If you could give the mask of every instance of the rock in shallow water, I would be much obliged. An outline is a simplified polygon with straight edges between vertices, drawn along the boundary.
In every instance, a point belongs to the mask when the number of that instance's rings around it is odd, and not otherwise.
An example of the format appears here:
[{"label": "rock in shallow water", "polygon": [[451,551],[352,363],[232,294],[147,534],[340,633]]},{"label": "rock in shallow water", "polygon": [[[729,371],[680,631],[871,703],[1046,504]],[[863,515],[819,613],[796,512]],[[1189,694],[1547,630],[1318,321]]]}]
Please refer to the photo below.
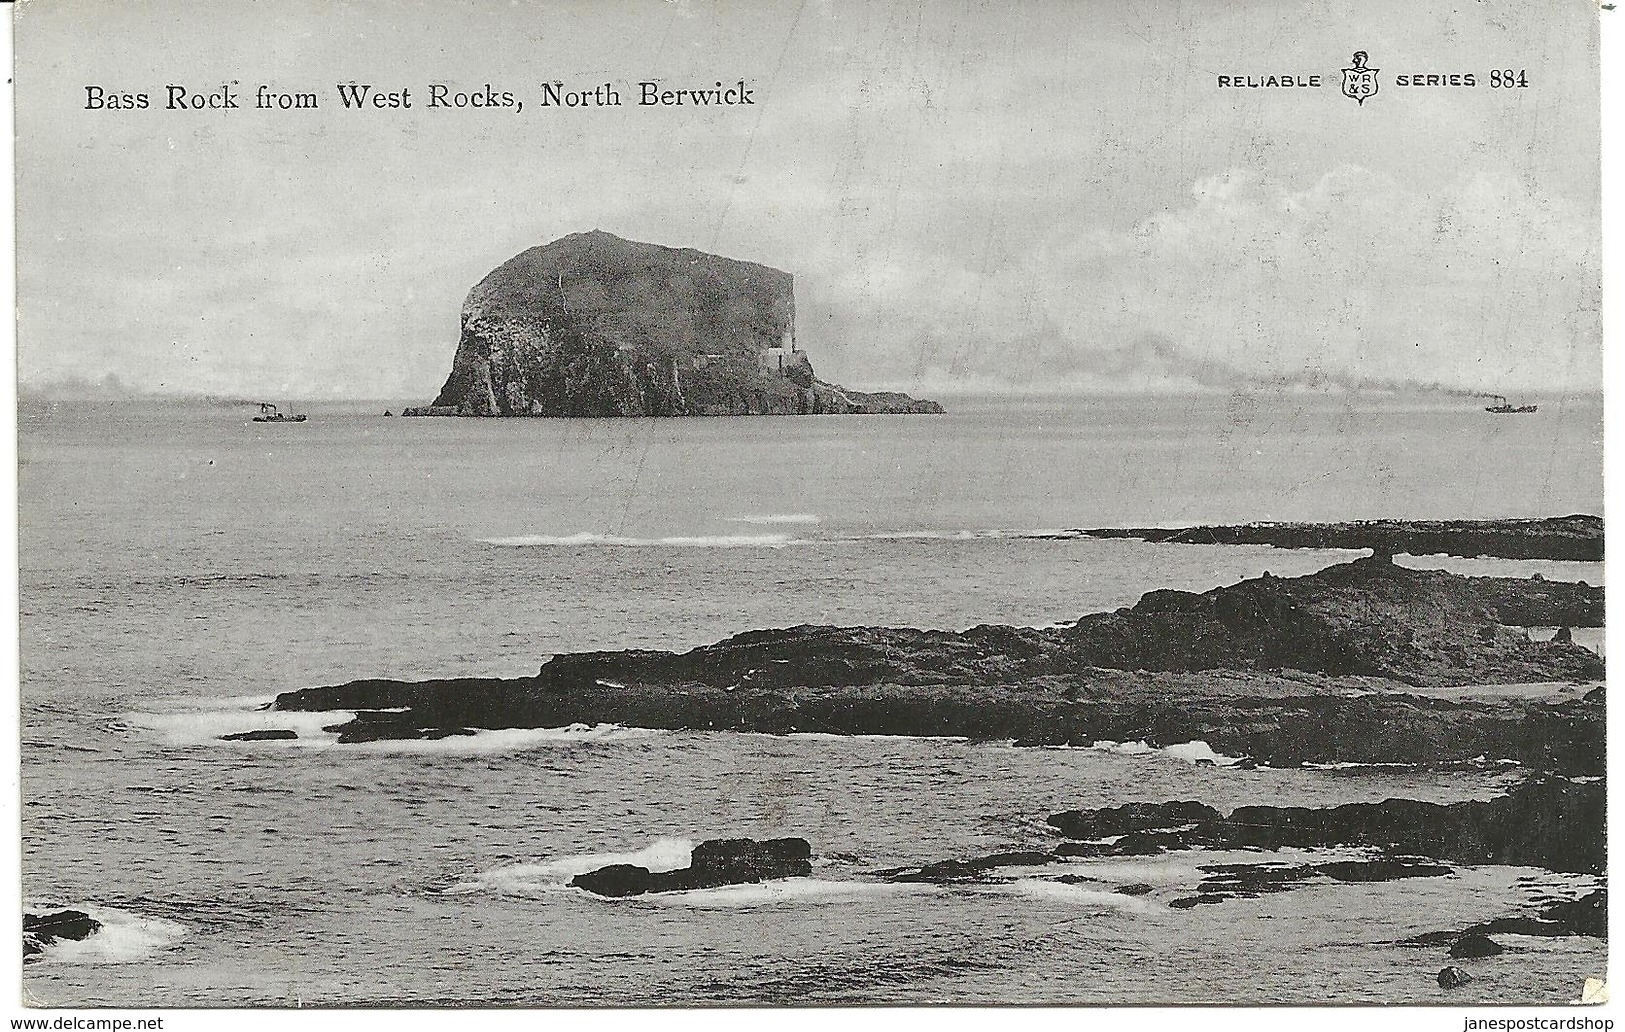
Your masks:
[{"label": "rock in shallow water", "polygon": [[1504,952],[1504,948],[1493,940],[1484,935],[1476,933],[1470,933],[1461,936],[1450,949],[1449,957],[1453,959],[1474,959],[1498,956]]},{"label": "rock in shallow water", "polygon": [[221,736],[220,740],[232,742],[253,742],[287,740],[295,740],[299,737],[296,731],[285,729],[256,729],[250,731],[234,733]]},{"label": "rock in shallow water", "polygon": [[476,730],[465,727],[400,727],[385,723],[372,724],[350,723],[323,729],[339,733],[339,744],[358,744],[375,741],[418,740],[435,741],[453,737],[470,737],[477,734]]},{"label": "rock in shallow water", "polygon": [[1464,985],[1472,980],[1468,973],[1458,967],[1450,966],[1439,971],[1437,978],[1438,984],[1444,989],[1453,989]]},{"label": "rock in shallow water", "polygon": [[1001,852],[978,858],[945,860],[928,864],[916,870],[905,869],[891,874],[894,882],[915,882],[942,884],[978,880],[997,868],[1047,865],[1056,859],[1053,853],[1034,850]]},{"label": "rock in shallow water", "polygon": [[571,880],[570,885],[602,896],[623,897],[653,892],[683,891],[811,875],[811,848],[807,840],[793,837],[759,841],[746,838],[704,841],[693,849],[689,867],[668,872],[653,872],[642,866],[623,864],[611,865],[578,875]]},{"label": "rock in shallow water", "polygon": [[1226,897],[1218,894],[1203,893],[1192,896],[1173,900],[1169,905],[1172,909],[1189,909],[1199,905],[1206,905],[1222,903]]},{"label": "rock in shallow water", "polygon": [[1604,885],[1574,900],[1558,900],[1549,902],[1535,915],[1519,915],[1493,919],[1459,931],[1439,931],[1425,933],[1400,941],[1399,946],[1434,946],[1456,942],[1472,936],[1485,937],[1496,934],[1506,934],[1549,937],[1578,935],[1606,939],[1608,935],[1607,920],[1607,889]]},{"label": "rock in shallow water", "polygon": [[1214,808],[1195,801],[1175,801],[1171,802],[1131,802],[1112,807],[1084,810],[1074,810],[1051,815],[1046,822],[1068,838],[1087,840],[1126,834],[1132,832],[1172,828],[1221,820],[1223,815]]},{"label": "rock in shallow water", "polygon": [[570,883],[572,887],[581,888],[601,896],[618,897],[637,895],[650,891],[654,876],[650,870],[641,866],[626,864],[614,864],[575,876]]},{"label": "rock in shallow water", "polygon": [[[1140,855],[1191,848],[1316,848],[1336,846],[1365,846],[1446,862],[1537,866],[1563,872],[1602,873],[1605,863],[1605,784],[1552,778],[1528,781],[1496,799],[1445,804],[1419,800],[1398,799],[1315,808],[1254,805],[1239,807],[1227,816],[1200,817],[1199,803],[1131,804],[1106,809],[1069,811],[1050,816],[1049,823],[1063,834],[1081,838],[1101,837],[1103,828],[1128,829],[1113,843],[1063,844],[1056,852],[1063,855]],[[1447,874],[1448,868],[1399,856],[1380,860],[1321,864],[1316,871],[1345,882]]]},{"label": "rock in shallow water", "polygon": [[1405,858],[1380,858],[1369,860],[1336,861],[1314,865],[1317,872],[1338,881],[1347,882],[1378,882],[1417,877],[1433,877],[1449,875],[1454,872],[1450,867],[1435,863]]},{"label": "rock in shallow water", "polygon": [[102,928],[102,924],[83,912],[75,910],[64,910],[58,912],[40,915],[24,913],[22,922],[24,959],[40,956],[45,948],[60,940],[82,941]]}]

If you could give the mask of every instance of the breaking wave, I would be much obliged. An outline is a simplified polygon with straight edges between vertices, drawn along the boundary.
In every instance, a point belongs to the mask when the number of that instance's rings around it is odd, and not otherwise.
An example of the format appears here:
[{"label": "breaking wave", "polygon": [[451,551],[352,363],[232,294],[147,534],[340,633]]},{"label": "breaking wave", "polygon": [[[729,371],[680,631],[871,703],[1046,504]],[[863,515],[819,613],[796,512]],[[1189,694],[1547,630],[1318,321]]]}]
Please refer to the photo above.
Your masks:
[{"label": "breaking wave", "polygon": [[1118,742],[1100,739],[1088,747],[1094,750],[1129,756],[1159,754],[1194,764],[1209,763],[1218,767],[1232,766],[1241,762],[1241,758],[1222,755],[1214,751],[1205,741],[1199,740],[1160,747],[1153,746],[1144,741]]},{"label": "breaking wave", "polygon": [[[127,726],[154,733],[167,744],[178,746],[218,745],[238,747],[276,745],[295,747],[332,744],[337,738],[336,734],[325,732],[323,727],[350,721],[355,717],[354,711],[323,711],[319,712],[273,711],[244,705],[214,709],[178,709],[124,714],[122,719]],[[298,734],[299,738],[273,742],[251,743],[222,742],[223,736],[251,731],[291,730]]]},{"label": "breaking wave", "polygon": [[613,864],[631,864],[656,872],[676,870],[689,866],[695,842],[679,838],[662,838],[640,850],[625,852],[575,854],[537,863],[508,865],[481,872],[444,890],[445,894],[458,894],[484,891],[510,895],[528,895],[566,890],[572,878]]},{"label": "breaking wave", "polygon": [[339,749],[391,754],[482,755],[521,751],[550,746],[645,740],[670,734],[665,730],[627,727],[603,723],[595,725],[575,724],[560,728],[480,730],[471,735],[455,735],[437,739],[415,739],[381,740],[335,746]]},{"label": "breaking wave", "polygon": [[[573,854],[533,863],[510,864],[479,872],[442,890],[442,894],[492,893],[515,896],[543,896],[564,892],[587,894],[568,885],[573,877],[616,864],[630,864],[656,872],[677,870],[690,866],[695,841],[682,838],[663,838],[635,851]],[[935,894],[943,891],[935,885],[846,881],[811,878],[791,878],[770,881],[681,891],[648,893],[622,899],[592,896],[609,903],[633,902],[702,909],[727,909],[793,903],[830,903],[903,895]]]},{"label": "breaking wave", "polygon": [[778,737],[815,741],[833,741],[837,742],[866,741],[909,743],[913,742],[926,743],[944,743],[957,744],[971,741],[967,736],[938,736],[887,734],[853,734],[822,732],[790,732]]},{"label": "breaking wave", "polygon": [[1027,898],[1106,910],[1143,913],[1153,908],[1143,900],[1113,891],[1090,888],[1071,883],[1042,879],[1020,879],[1006,884],[987,886],[985,890]]},{"label": "breaking wave", "polygon": [[942,891],[939,887],[925,884],[837,881],[812,878],[791,878],[780,880],[674,892],[653,893],[631,898],[642,902],[701,909],[727,909],[799,903],[837,903],[898,896],[937,894]]},{"label": "breaking wave", "polygon": [[786,534],[674,536],[654,538],[643,538],[583,532],[570,535],[526,535],[480,539],[483,543],[499,547],[550,547],[573,548],[605,547],[727,548],[777,548],[799,543]]},{"label": "breaking wave", "polygon": [[[479,538],[482,543],[499,547],[536,547],[581,548],[597,547],[736,548],[761,547],[776,548],[791,545],[822,545],[896,541],[915,541],[955,543],[1010,540],[1071,541],[1095,541],[1106,546],[1121,545],[1122,539],[1099,539],[1084,531],[1058,528],[1004,529],[964,529],[946,530],[921,528],[875,531],[824,536],[796,537],[783,533],[735,534],[691,534],[650,537],[630,536],[586,531],[568,534],[533,534]],[[760,526],[814,526],[823,522],[821,516],[805,513],[723,516],[726,522]],[[1238,545],[1223,547],[1240,548],[1266,548],[1270,546]]]},{"label": "breaking wave", "polygon": [[[269,748],[316,749],[337,748],[349,751],[389,754],[482,755],[522,751],[540,747],[642,740],[668,735],[669,731],[604,723],[590,725],[581,723],[555,728],[478,729],[471,734],[432,739],[388,739],[340,745],[338,732],[325,729],[347,723],[357,717],[354,710],[303,711],[276,711],[259,708],[265,699],[232,700],[252,704],[206,709],[162,709],[124,714],[122,727],[151,732],[170,746],[206,746],[261,750]],[[298,737],[248,742],[224,741],[225,736],[255,731],[293,731]]]},{"label": "breaking wave", "polygon": [[[45,946],[38,957],[38,962],[70,964],[118,964],[136,962],[172,945],[187,934],[187,928],[178,922],[141,915],[108,907],[73,905],[71,909],[82,911],[100,923],[102,928],[82,940],[63,939]],[[60,907],[31,907],[35,910],[54,910]]]}]

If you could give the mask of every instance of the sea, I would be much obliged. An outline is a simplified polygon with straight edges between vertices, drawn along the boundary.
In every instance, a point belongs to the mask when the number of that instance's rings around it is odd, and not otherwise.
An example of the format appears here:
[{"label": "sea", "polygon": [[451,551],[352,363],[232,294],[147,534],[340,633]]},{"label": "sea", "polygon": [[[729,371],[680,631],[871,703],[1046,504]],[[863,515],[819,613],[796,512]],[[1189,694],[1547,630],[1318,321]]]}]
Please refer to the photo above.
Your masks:
[{"label": "sea", "polygon": [[[1603,940],[1504,936],[1505,955],[1466,963],[1474,981],[1448,993],[1436,983],[1444,948],[1399,945],[1404,938],[1522,912],[1589,890],[1592,879],[1496,865],[1386,883],[1326,883],[1187,909],[1172,908],[1216,862],[1298,862],[1334,851],[1187,852],[1010,869],[983,885],[891,884],[880,871],[938,860],[1055,845],[1047,814],[1137,800],[1312,805],[1401,797],[1447,801],[1490,798],[1517,780],[1517,771],[1414,767],[1238,768],[1199,743],[1038,749],[1000,741],[656,731],[606,725],[495,732],[431,742],[337,744],[324,716],[264,712],[275,693],[363,677],[522,676],[559,652],[640,647],[683,650],[750,629],[822,623],[963,629],[982,623],[1045,626],[1124,606],[1152,588],[1203,590],[1263,573],[1300,576],[1363,553],[1085,539],[1059,532],[1080,528],[1284,520],[1523,517],[1602,512],[1601,399],[1545,398],[1535,415],[1493,416],[1473,399],[1300,393],[1156,397],[951,397],[944,416],[489,421],[385,416],[401,401],[295,403],[306,423],[257,424],[252,404],[137,398],[24,401],[19,415],[22,887],[26,909],[82,908],[105,927],[23,966],[24,1003],[55,1007],[493,1007],[826,1004],[1570,1003],[1607,965]],[[795,836],[813,843],[811,878],[611,901],[568,887],[572,875],[616,861],[676,869],[706,838]],[[1602,582],[1601,564],[1410,557],[1399,561],[1471,573]],[[220,736],[263,726],[297,729],[297,741],[225,742]]]}]

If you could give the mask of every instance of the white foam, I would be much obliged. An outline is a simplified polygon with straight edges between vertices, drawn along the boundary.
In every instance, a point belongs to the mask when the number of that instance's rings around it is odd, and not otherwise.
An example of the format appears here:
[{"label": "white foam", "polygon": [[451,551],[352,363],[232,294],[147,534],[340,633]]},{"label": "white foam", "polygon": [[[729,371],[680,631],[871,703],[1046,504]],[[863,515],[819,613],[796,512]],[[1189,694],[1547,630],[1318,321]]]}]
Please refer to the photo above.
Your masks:
[{"label": "white foam", "polygon": [[931,736],[875,734],[844,734],[824,732],[789,732],[781,737],[795,739],[849,742],[854,741],[943,743],[964,743],[970,740],[965,736]]},{"label": "white foam", "polygon": [[[238,747],[274,745],[297,746],[326,745],[336,741],[338,735],[322,731],[324,727],[354,720],[354,711],[275,711],[244,707],[222,709],[127,713],[123,717],[125,723],[157,733],[167,744],[188,746],[210,744]],[[299,739],[252,743],[220,742],[223,736],[257,730],[293,730],[299,735]]]},{"label": "white foam", "polygon": [[1239,762],[1239,758],[1226,756],[1215,752],[1204,740],[1194,740],[1186,743],[1170,745],[1163,748],[1162,752],[1167,755],[1193,763],[1204,760],[1219,766],[1228,766]]},{"label": "white foam", "polygon": [[1108,740],[1098,740],[1088,748],[1120,755],[1141,756],[1155,753],[1194,764],[1200,761],[1206,761],[1220,767],[1231,766],[1240,762],[1240,758],[1227,756],[1217,753],[1203,739],[1160,747],[1154,747],[1144,741],[1117,742]]},{"label": "white foam", "polygon": [[749,515],[726,517],[725,521],[759,525],[797,524],[799,525],[821,523],[821,517],[815,514],[805,513],[789,513],[785,514],[771,514]]},{"label": "white foam", "polygon": [[252,696],[220,697],[179,696],[161,697],[143,701],[152,712],[165,713],[263,709],[273,703],[276,695],[256,695]]},{"label": "white foam", "polygon": [[1163,886],[1193,884],[1201,880],[1204,874],[1200,864],[1216,862],[1210,854],[1201,859],[1147,858],[1068,859],[1067,864],[1068,870],[1102,882],[1128,884],[1139,883]]},{"label": "white foam", "polygon": [[1004,537],[1003,533],[996,531],[974,531],[968,530],[950,531],[907,530],[879,532],[859,536],[858,540],[892,541],[897,540],[966,541],[983,540]]},{"label": "white foam", "polygon": [[1142,900],[1116,892],[1100,890],[1070,883],[1041,879],[1020,879],[1007,884],[988,886],[989,890],[1029,898],[1100,909],[1141,913],[1147,912],[1152,908]]},{"label": "white foam", "polygon": [[[356,710],[302,711],[268,711],[256,707],[124,714],[125,723],[157,733],[167,744],[187,746],[210,745],[239,749],[292,748],[329,748],[391,754],[482,755],[522,751],[540,747],[642,740],[669,734],[661,729],[633,728],[604,723],[592,725],[581,723],[555,728],[477,729],[473,735],[453,735],[437,739],[401,739],[339,744],[340,733],[323,730],[355,720]],[[299,738],[248,742],[225,742],[224,736],[257,730],[293,730]]]},{"label": "white foam", "polygon": [[1155,751],[1146,741],[1137,741],[1119,742],[1108,740],[1096,740],[1089,748],[1099,751],[1122,755],[1147,755]]},{"label": "white foam", "polygon": [[487,891],[513,895],[523,895],[565,890],[573,877],[615,864],[629,864],[660,872],[682,869],[690,865],[694,842],[688,839],[662,838],[642,849],[630,852],[574,854],[538,863],[507,865],[482,872],[445,890],[448,894]]},{"label": "white foam", "polygon": [[709,548],[777,548],[796,543],[788,534],[675,536],[653,538],[641,538],[583,532],[570,535],[526,535],[480,539],[484,543],[501,547],[626,547]]},{"label": "white foam", "polygon": [[118,964],[135,962],[172,945],[186,935],[187,929],[178,922],[144,916],[112,908],[76,905],[72,909],[80,910],[102,924],[100,929],[83,940],[59,940],[45,947],[39,957],[39,961],[68,964]]},{"label": "white foam", "polygon": [[573,724],[562,728],[481,729],[470,735],[453,735],[437,739],[412,739],[384,740],[338,745],[339,749],[391,754],[481,755],[521,751],[541,747],[643,740],[669,734],[659,729],[631,728],[613,724]]},{"label": "white foam", "polygon": [[924,884],[837,881],[807,878],[791,878],[780,880],[677,892],[650,893],[625,899],[657,904],[702,909],[728,909],[785,904],[850,902],[881,897],[932,894],[941,892],[938,887]]},{"label": "white foam", "polygon": [[1054,528],[1032,528],[1028,529],[964,529],[953,531],[942,531],[917,529],[875,532],[860,536],[857,540],[924,540],[954,542],[1000,540],[1072,540],[1086,536],[1074,530]]}]

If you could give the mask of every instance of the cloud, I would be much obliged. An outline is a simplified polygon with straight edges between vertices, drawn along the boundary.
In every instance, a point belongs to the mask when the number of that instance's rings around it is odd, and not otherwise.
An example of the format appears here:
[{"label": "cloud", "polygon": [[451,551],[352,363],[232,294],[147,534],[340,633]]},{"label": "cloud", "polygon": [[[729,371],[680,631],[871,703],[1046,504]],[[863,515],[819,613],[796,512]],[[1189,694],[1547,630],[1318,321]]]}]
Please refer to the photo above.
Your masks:
[{"label": "cloud", "polygon": [[882,338],[892,340],[889,369],[930,382],[958,374],[998,376],[1020,384],[1235,387],[1244,385],[1379,388],[1424,385],[1471,391],[1563,387],[1594,389],[1600,382],[1600,240],[1587,214],[1515,177],[1475,173],[1427,191],[1405,188],[1387,175],[1344,163],[1300,184],[1281,182],[1258,170],[1233,170],[1196,180],[1184,205],[1147,216],[1125,231],[1058,229],[1018,258],[979,268],[971,251],[956,268],[933,267],[940,259],[862,264],[823,284],[841,311],[876,313]]},{"label": "cloud", "polygon": [[[462,297],[485,273],[522,249],[589,228],[763,262],[796,275],[800,337],[821,374],[857,388],[941,383],[1118,390],[1423,382],[1500,391],[1600,384],[1595,81],[1595,11],[1505,4],[1487,21],[1395,0],[1343,10],[1305,0],[1265,8],[1019,3],[995,31],[974,11],[904,2],[729,5],[660,0],[574,7],[548,20],[523,5],[485,5],[448,24],[431,4],[381,4],[220,6],[153,0],[136,16],[75,2],[35,6],[19,33],[18,137],[19,370],[24,380],[112,372],[134,385],[252,393],[432,397],[451,361]],[[1270,100],[1213,89],[1210,73],[1276,50],[1279,25],[1293,25],[1291,51],[1335,70],[1357,28],[1402,22],[1417,51],[1464,44],[1487,60],[1515,41],[1542,85],[1529,104],[1502,104],[1476,90],[1384,97],[1361,110],[1329,88]],[[421,87],[425,78],[533,92],[539,78],[590,86],[653,77],[679,84],[711,82],[720,69],[756,84],[760,104],[749,109],[566,111],[527,106],[524,115],[418,110],[372,119],[331,104],[331,82],[358,77]],[[84,82],[152,86],[183,74],[190,81],[261,81],[324,91],[324,107],[298,118],[104,117],[81,110]]]}]

